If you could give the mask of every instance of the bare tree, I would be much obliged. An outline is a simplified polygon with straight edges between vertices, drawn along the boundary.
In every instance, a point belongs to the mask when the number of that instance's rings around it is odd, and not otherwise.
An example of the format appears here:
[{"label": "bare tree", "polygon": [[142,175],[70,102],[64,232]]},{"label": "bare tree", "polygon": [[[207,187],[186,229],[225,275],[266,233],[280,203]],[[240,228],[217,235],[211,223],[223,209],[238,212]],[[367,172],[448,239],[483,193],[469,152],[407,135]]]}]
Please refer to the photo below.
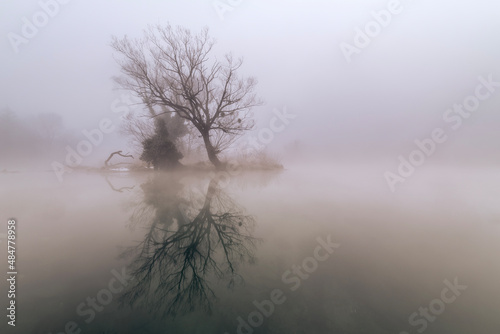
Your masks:
[{"label": "bare tree", "polygon": [[154,135],[154,123],[145,115],[139,115],[136,113],[129,113],[124,116],[124,118],[121,124],[120,132],[125,135],[129,136],[135,154],[139,156],[142,152],[142,143],[146,140]]},{"label": "bare tree", "polygon": [[60,114],[54,113],[42,113],[37,115],[36,119],[36,123],[39,133],[49,148],[52,147],[54,140],[62,133],[63,129],[63,120]]},{"label": "bare tree", "polygon": [[117,61],[121,67],[122,76],[115,78],[116,82],[123,88],[134,92],[149,108],[153,109],[152,117],[168,113],[175,113],[192,124],[202,137],[209,160],[218,168],[224,166],[219,159],[218,154],[229,147],[243,132],[252,128],[254,123],[249,114],[251,108],[261,104],[254,93],[256,81],[253,77],[243,78],[236,74],[242,63],[242,59],[235,60],[231,54],[227,54],[222,61],[209,57],[215,42],[209,35],[207,27],[197,34],[193,34],[186,28],[178,27],[174,29],[171,25],[164,26],[157,25],[147,29],[141,39],[113,38],[111,45],[118,55]]}]

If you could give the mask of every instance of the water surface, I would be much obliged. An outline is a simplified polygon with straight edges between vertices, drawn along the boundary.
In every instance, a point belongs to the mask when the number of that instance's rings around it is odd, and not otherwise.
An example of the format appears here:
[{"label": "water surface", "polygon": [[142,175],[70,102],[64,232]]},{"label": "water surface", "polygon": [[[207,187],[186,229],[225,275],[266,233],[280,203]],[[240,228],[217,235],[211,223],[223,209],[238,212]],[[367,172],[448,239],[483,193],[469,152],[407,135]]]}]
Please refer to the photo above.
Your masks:
[{"label": "water surface", "polygon": [[[269,333],[420,333],[496,333],[499,328],[500,271],[497,261],[500,245],[499,175],[495,170],[432,166],[421,170],[394,193],[390,192],[382,176],[384,170],[376,166],[325,165],[320,167],[293,166],[283,172],[247,172],[219,178],[204,174],[115,173],[111,174],[72,173],[60,184],[51,173],[0,174],[0,209],[5,219],[16,217],[18,224],[18,306],[17,331],[25,333],[61,333],[71,321],[84,333],[239,333]],[[329,239],[337,246],[330,254],[326,248],[315,251]],[[443,291],[450,283],[461,286],[457,293]],[[430,308],[426,317],[419,308]]]}]

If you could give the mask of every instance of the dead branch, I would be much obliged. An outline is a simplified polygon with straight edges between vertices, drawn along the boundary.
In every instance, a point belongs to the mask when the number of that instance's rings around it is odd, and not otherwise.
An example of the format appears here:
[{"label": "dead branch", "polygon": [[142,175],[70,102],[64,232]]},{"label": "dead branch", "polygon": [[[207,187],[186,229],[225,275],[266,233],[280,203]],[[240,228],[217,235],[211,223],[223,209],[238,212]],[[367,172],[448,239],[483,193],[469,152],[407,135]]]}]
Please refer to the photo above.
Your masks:
[{"label": "dead branch", "polygon": [[132,158],[133,160],[133,156],[128,154],[122,154],[122,152],[120,149],[119,151],[113,152],[110,154],[108,158],[105,162],[105,166],[108,167],[109,167],[108,163],[114,155],[118,155],[127,158]]}]

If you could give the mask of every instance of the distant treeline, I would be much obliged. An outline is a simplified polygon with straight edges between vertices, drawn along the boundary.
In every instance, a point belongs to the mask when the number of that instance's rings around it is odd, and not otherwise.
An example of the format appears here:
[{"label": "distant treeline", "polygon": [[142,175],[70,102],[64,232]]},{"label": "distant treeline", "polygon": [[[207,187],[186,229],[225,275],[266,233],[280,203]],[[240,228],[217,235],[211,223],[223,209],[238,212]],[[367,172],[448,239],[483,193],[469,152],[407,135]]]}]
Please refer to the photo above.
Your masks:
[{"label": "distant treeline", "polygon": [[69,131],[65,129],[62,116],[56,113],[41,113],[29,116],[21,116],[9,108],[4,108],[0,110],[0,171],[6,169],[37,165],[50,159],[63,149],[65,145],[75,140],[74,136]]}]

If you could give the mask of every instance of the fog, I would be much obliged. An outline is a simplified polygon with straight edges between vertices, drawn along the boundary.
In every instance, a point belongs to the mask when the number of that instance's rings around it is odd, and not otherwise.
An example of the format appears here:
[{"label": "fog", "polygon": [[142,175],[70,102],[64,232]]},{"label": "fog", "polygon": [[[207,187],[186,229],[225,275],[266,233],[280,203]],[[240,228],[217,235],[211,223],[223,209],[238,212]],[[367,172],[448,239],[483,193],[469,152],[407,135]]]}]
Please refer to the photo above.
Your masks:
[{"label": "fog", "polygon": [[[499,3],[485,0],[425,1],[397,0],[373,1],[305,0],[116,1],[8,0],[1,2],[0,50],[0,213],[0,243],[4,249],[12,220],[17,221],[16,327],[2,320],[5,333],[163,333],[166,327],[173,333],[485,333],[498,332],[499,269],[494,265],[499,248],[500,80]],[[216,42],[208,54],[207,64],[221,64],[217,78],[223,83],[209,91],[210,75],[197,68],[190,72],[168,57],[180,54],[188,67],[197,61],[175,48],[183,35],[169,32],[168,25],[190,29],[192,39],[205,29]],[[133,44],[158,26],[175,37]],[[146,81],[138,70],[146,68],[156,80]],[[2,296],[13,287],[4,281],[0,286]],[[225,81],[231,87],[229,96],[221,97]],[[192,92],[203,86],[209,92],[201,97]],[[141,58],[138,45],[152,52]],[[169,46],[163,49],[151,42],[161,40]],[[220,109],[225,101],[237,111]],[[234,63],[227,62],[226,53],[234,55]],[[119,293],[112,285],[124,283]],[[166,88],[163,94],[150,87]],[[101,304],[92,308],[92,297]]]},{"label": "fog", "polygon": [[[110,78],[120,73],[109,44],[112,36],[138,36],[147,25],[166,22],[187,27],[195,31],[207,25],[211,34],[217,41],[216,54],[231,52],[246,59],[242,71],[258,78],[257,92],[267,103],[253,110],[264,126],[272,109],[285,106],[299,116],[296,122],[276,138],[276,145],[299,140],[317,155],[335,159],[341,156],[358,159],[384,157],[392,160],[412,147],[413,140],[428,135],[433,128],[441,125],[444,111],[474,92],[478,76],[498,75],[500,48],[494,41],[500,24],[496,16],[499,5],[490,1],[447,1],[438,3],[402,1],[403,11],[365,48],[348,64],[339,46],[343,42],[354,44],[355,27],[362,27],[372,19],[370,12],[387,8],[387,1],[345,3],[340,1],[321,1],[241,2],[231,10],[224,12],[221,20],[211,1],[189,3],[152,1],[139,3],[111,1],[105,3],[89,1],[81,2],[72,1],[60,7],[60,12],[27,43],[19,45],[19,52],[15,53],[8,38],[2,39],[3,56],[0,101],[21,116],[52,111],[63,116],[66,125],[76,132],[96,126],[100,119],[110,114],[110,106],[120,93]],[[471,155],[476,160],[498,160],[492,154],[498,147],[496,130],[498,99],[494,98],[484,103],[440,154],[450,160],[466,160]],[[21,32],[22,17],[30,17],[40,9],[36,1],[6,1],[1,4],[3,16],[2,35]],[[111,146],[121,139],[112,136],[104,144]]]}]

